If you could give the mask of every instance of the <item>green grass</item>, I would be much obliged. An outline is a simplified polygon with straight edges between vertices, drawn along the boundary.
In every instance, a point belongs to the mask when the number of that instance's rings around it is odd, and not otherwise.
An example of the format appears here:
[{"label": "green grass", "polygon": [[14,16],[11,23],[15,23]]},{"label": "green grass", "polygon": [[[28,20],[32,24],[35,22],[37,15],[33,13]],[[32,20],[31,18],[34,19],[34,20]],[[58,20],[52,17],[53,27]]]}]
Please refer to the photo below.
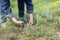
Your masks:
[{"label": "green grass", "polygon": [[[60,40],[59,37],[59,33],[56,32],[60,32],[60,0],[33,0],[34,8],[34,15],[33,13],[34,17],[34,24],[31,29],[30,26],[27,24],[25,25],[23,29],[19,27],[12,22],[8,19],[7,20],[7,27],[3,29],[1,27],[0,30],[0,40],[4,40],[2,35],[4,35],[4,38],[7,40]],[[11,7],[14,14],[17,19],[19,20],[18,15],[17,1],[18,0],[11,0]],[[27,15],[26,12],[25,10],[25,16],[26,17],[25,22],[29,23],[28,22],[29,19],[28,18],[27,20],[28,16],[26,16]],[[26,8],[25,7],[25,9],[26,9]],[[5,35],[6,35],[6,36],[5,37]]]}]

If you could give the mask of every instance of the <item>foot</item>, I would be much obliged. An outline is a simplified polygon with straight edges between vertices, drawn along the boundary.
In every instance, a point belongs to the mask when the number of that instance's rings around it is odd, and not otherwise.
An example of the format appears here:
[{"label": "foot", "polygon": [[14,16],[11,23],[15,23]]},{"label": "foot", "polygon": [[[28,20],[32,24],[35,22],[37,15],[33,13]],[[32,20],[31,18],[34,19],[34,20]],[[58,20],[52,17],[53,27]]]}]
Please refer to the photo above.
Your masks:
[{"label": "foot", "polygon": [[33,14],[29,14],[30,20],[29,21],[29,25],[32,26],[33,24]]},{"label": "foot", "polygon": [[30,19],[29,21],[29,25],[32,26],[33,24],[33,19]]}]

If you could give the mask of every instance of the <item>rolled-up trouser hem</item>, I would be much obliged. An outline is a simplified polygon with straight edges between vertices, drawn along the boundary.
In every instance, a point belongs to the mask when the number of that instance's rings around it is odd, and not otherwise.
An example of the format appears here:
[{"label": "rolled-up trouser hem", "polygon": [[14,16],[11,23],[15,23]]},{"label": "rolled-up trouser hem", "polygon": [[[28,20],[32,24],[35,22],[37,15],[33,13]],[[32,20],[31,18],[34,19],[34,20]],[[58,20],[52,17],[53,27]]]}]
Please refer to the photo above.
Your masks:
[{"label": "rolled-up trouser hem", "polygon": [[33,14],[33,11],[28,11],[27,13],[29,14]]},{"label": "rolled-up trouser hem", "polygon": [[6,22],[6,17],[7,19],[6,15],[4,15],[0,18],[2,19],[2,23]]},{"label": "rolled-up trouser hem", "polygon": [[2,15],[1,20],[2,18],[2,23],[6,22],[6,18],[12,19],[13,17],[14,19],[14,15],[13,14],[10,14],[6,15]]},{"label": "rolled-up trouser hem", "polygon": [[13,14],[9,14],[7,15],[9,19],[15,18],[14,17],[14,15]]}]

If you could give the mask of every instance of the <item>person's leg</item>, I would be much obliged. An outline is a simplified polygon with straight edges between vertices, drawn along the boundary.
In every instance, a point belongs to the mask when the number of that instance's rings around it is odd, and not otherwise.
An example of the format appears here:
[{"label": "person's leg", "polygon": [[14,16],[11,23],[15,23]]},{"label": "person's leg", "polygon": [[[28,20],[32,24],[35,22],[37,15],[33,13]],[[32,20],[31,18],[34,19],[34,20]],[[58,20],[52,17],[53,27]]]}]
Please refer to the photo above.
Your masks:
[{"label": "person's leg", "polygon": [[13,21],[14,23],[20,26],[22,26],[20,25],[24,22],[21,21],[17,21],[13,15],[13,14],[10,7],[10,1],[8,0],[1,0],[1,8],[2,14],[4,17],[3,16],[2,20],[6,18],[7,17]]},{"label": "person's leg", "polygon": [[1,0],[1,10],[2,18],[1,16],[2,21],[1,25],[3,28],[6,27],[6,20],[8,13],[9,10],[10,12],[9,8],[10,9],[9,7],[10,3],[9,5],[9,0]]},{"label": "person's leg", "polygon": [[6,18],[8,14],[10,14],[8,15],[12,14],[10,7],[10,1],[8,0],[1,0],[1,8],[2,18],[3,22],[6,22]]},{"label": "person's leg", "polygon": [[18,13],[19,17],[24,17],[24,0],[18,0],[18,9],[19,15]]},{"label": "person's leg", "polygon": [[24,0],[26,4],[27,12],[27,13],[32,14],[33,12],[33,7],[32,0]]},{"label": "person's leg", "polygon": [[1,23],[1,0],[0,2],[0,25]]},{"label": "person's leg", "polygon": [[27,12],[28,13],[30,18],[29,23],[31,25],[33,25],[33,7],[32,0],[24,0],[26,4]]}]

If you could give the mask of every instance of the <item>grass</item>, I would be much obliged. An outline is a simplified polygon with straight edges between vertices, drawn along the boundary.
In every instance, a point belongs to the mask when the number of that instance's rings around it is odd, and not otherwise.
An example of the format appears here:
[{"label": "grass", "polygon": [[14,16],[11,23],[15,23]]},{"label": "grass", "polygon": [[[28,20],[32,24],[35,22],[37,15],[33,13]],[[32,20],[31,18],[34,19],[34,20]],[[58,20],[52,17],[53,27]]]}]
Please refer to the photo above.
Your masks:
[{"label": "grass", "polygon": [[[60,0],[33,0],[34,8],[34,24],[31,29],[30,26],[27,24],[25,25],[23,29],[19,27],[13,23],[8,19],[7,20],[7,27],[3,29],[4,28],[0,28],[0,40],[56,40],[60,40],[59,38],[60,38],[59,34],[60,36],[59,32],[60,34]],[[18,11],[17,4],[17,0],[11,0],[11,7],[14,14],[17,19],[20,20],[18,17]],[[29,19],[28,18],[27,20],[28,16],[26,16],[27,15],[26,12],[25,10],[25,16],[26,17],[25,22],[29,23],[28,22]],[[4,36],[3,37],[3,35],[4,35]],[[5,39],[3,39],[3,38],[4,38]]]}]

